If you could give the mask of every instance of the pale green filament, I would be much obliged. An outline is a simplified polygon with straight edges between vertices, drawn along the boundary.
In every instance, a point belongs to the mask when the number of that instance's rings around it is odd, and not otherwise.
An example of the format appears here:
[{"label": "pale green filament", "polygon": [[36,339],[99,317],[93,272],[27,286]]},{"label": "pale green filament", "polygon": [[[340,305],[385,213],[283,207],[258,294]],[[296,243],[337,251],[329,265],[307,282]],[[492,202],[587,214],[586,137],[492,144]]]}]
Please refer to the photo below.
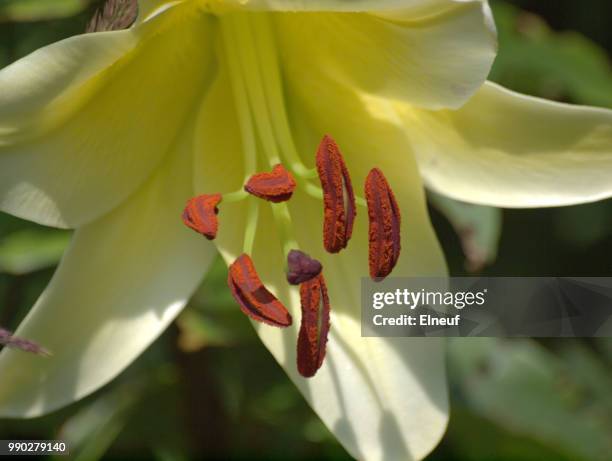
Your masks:
[{"label": "pale green filament", "polygon": [[[225,55],[227,60],[228,70],[231,80],[243,146],[244,164],[244,183],[257,171],[257,147],[254,130],[252,124],[247,91],[242,78],[242,69],[240,63],[240,57],[237,53],[237,46],[235,42],[231,25],[221,21],[221,27],[225,49]],[[248,211],[243,244],[243,253],[252,254],[257,228],[259,212],[259,204],[255,201],[249,201]],[[224,196],[224,201],[228,203],[241,200],[249,195],[243,189]]]},{"label": "pale green filament", "polygon": [[317,169],[309,169],[302,162],[295,145],[289,124],[282,93],[283,89],[280,74],[280,67],[276,50],[276,46],[269,17],[262,14],[254,15],[251,21],[253,39],[258,50],[258,61],[260,71],[265,70],[266,76],[263,82],[266,98],[269,104],[272,123],[275,134],[283,151],[283,155],[287,157],[290,169],[300,178],[317,178]]},{"label": "pale green filament", "polygon": [[292,229],[292,221],[289,209],[286,203],[271,204],[273,215],[278,226],[282,243],[283,254],[287,257],[290,251],[293,249],[297,250],[299,247],[296,240],[294,239]]},{"label": "pale green filament", "polygon": [[257,226],[259,211],[259,204],[258,200],[252,200],[249,205],[248,213],[247,218],[247,225],[245,230],[243,248],[243,252],[250,255],[252,254],[256,235]]},{"label": "pale green filament", "polygon": [[243,148],[245,182],[256,172],[257,166],[256,160],[257,156],[257,152],[255,136],[251,121],[251,115],[249,109],[248,94],[242,78],[242,69],[240,63],[240,57],[237,52],[237,47],[231,27],[231,25],[221,20],[221,27],[225,49],[225,53],[220,54],[226,57],[229,75],[238,116]]},{"label": "pale green filament", "polygon": [[[322,189],[307,180],[319,177],[316,168],[310,169],[303,164],[299,155],[292,136],[282,92],[283,90],[280,68],[272,25],[267,14],[254,15],[249,22],[252,28],[252,38],[257,48],[259,68],[261,73],[265,72],[266,78],[262,79],[266,98],[269,105],[270,116],[275,134],[282,149],[282,154],[287,158],[290,168],[296,175],[302,189],[313,198],[322,199],[323,195]],[[356,197],[357,206],[367,207],[366,201],[360,197]]]},{"label": "pale green filament", "polygon": [[[290,168],[295,174],[301,188],[306,194],[319,200],[324,197],[321,188],[311,183],[309,179],[317,177],[317,169],[309,169],[302,163],[293,139],[284,100],[280,70],[273,34],[269,18],[264,14],[260,14],[248,16],[240,14],[228,14],[221,17],[221,27],[229,74],[231,81],[243,143],[245,170],[245,183],[257,170],[258,152],[263,157],[270,168],[281,162],[281,157],[286,159]],[[299,249],[294,237],[291,215],[286,203],[270,204],[279,232],[283,251],[286,256],[291,249]],[[259,203],[257,199],[249,202],[243,248],[244,252],[251,254],[255,240],[259,213]],[[242,200],[249,195],[243,189],[224,195],[224,202],[229,203]],[[366,206],[365,200],[357,196],[357,205]]]},{"label": "pale green filament", "polygon": [[241,201],[247,198],[250,195],[244,189],[240,189],[233,192],[223,194],[222,204],[223,203],[233,203]]},{"label": "pale green filament", "polygon": [[239,47],[238,51],[241,57],[243,81],[246,85],[247,92],[253,117],[262,143],[264,147],[265,155],[269,160],[272,166],[281,163],[279,150],[276,141],[275,133],[272,128],[271,119],[275,116],[269,109],[264,91],[264,85],[261,70],[258,66],[258,54],[255,48],[254,38],[250,29],[248,17],[244,15],[236,15],[233,24],[233,30],[238,38]]},{"label": "pale green filament", "polygon": [[[268,98],[265,92],[265,82],[268,76],[263,77],[263,73],[266,69],[259,66],[261,57],[255,41],[255,38],[247,17],[242,15],[233,15],[224,18],[226,30],[231,30],[235,35],[235,48],[232,53],[234,57],[239,56],[236,63],[240,70],[236,79],[241,81],[233,83],[240,86],[244,91],[248,105],[246,109],[251,115],[245,123],[253,137],[256,128],[262,148],[261,150],[270,168],[281,162],[279,148],[277,141],[277,135],[272,124],[275,116],[268,104]],[[293,237],[291,217],[288,206],[284,203],[270,205],[279,230],[283,253],[287,255],[291,249],[297,249],[298,245]],[[254,243],[245,237],[245,253],[248,245]],[[247,222],[251,224],[254,220],[250,214]],[[255,238],[250,233],[247,238]]]}]

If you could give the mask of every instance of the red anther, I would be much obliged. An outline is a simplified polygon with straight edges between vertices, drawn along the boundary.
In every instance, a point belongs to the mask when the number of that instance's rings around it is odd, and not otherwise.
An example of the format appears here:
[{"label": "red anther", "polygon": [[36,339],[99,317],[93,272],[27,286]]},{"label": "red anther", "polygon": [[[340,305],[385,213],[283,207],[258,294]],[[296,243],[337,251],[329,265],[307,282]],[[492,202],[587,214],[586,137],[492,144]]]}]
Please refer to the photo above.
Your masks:
[{"label": "red anther", "polygon": [[248,181],[244,188],[249,193],[265,200],[277,203],[286,201],[290,199],[296,187],[296,183],[291,173],[286,170],[281,164],[273,166],[272,172],[265,172],[254,174]]},{"label": "red anther", "polygon": [[368,174],[365,184],[365,191],[368,208],[369,224],[369,267],[370,277],[376,281],[380,281],[390,274],[398,260],[401,248],[400,239],[400,231],[401,215],[394,194],[381,170],[374,168]]},{"label": "red anther", "polygon": [[221,202],[222,198],[221,194],[212,194],[208,195],[201,195],[193,198],[188,201],[183,213],[182,217],[184,224],[199,233],[205,236],[208,240],[213,240],[216,236],[218,228],[218,221],[217,217],[218,211],[217,205]]},{"label": "red anther", "polygon": [[324,197],[324,224],[323,229],[325,249],[331,253],[337,253],[346,247],[352,234],[353,225],[356,214],[355,198],[349,174],[340,150],[334,140],[326,134],[320,144],[317,152],[316,161],[318,174],[320,179]]},{"label": "red anther", "polygon": [[322,270],[322,266],[320,262],[302,251],[296,250],[291,250],[288,255],[287,260],[288,265],[287,280],[291,285],[298,285],[311,279],[319,275]]},{"label": "red anther", "polygon": [[314,376],[323,363],[330,326],[330,305],[325,281],[322,274],[300,285],[300,290],[302,317],[297,346],[297,365],[299,373],[306,378]]},{"label": "red anther", "polygon": [[252,260],[247,254],[241,254],[229,268],[228,279],[228,284],[236,301],[238,302],[242,311],[247,315],[255,320],[274,326],[281,327],[286,327],[292,325],[292,318],[285,306],[264,286],[257,273]]}]

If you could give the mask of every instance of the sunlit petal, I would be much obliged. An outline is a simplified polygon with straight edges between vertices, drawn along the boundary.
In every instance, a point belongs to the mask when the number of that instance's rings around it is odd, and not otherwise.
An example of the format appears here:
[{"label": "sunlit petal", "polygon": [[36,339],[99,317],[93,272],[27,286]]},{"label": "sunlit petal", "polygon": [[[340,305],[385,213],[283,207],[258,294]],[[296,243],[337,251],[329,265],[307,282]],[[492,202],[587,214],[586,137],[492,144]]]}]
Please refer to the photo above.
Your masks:
[{"label": "sunlit petal", "polygon": [[[356,459],[421,459],[436,445],[446,427],[447,407],[442,344],[435,339],[383,338],[360,338],[360,280],[368,275],[367,234],[367,214],[365,208],[359,208],[353,235],[347,249],[337,256],[327,254],[322,247],[322,205],[315,200],[298,193],[290,203],[294,227],[305,250],[322,261],[334,312],[330,344],[331,358],[312,381],[305,383],[294,375],[294,379],[311,389],[314,406],[330,427],[338,427],[336,434]],[[388,103],[375,103],[347,89],[311,80],[311,86],[296,88],[292,106],[294,124],[302,156],[307,161],[323,133],[329,133],[334,137],[343,151],[356,193],[362,195],[366,175],[373,166],[383,171],[394,191],[402,213],[402,253],[392,276],[446,275],[446,264],[428,217],[422,185],[414,159],[407,150],[408,144],[403,130],[399,128],[392,106]],[[308,124],[300,124],[301,117],[306,117]],[[310,98],[309,94],[318,94],[319,98]]]},{"label": "sunlit petal", "polygon": [[73,241],[49,286],[18,329],[18,334],[37,341],[52,352],[52,357],[40,357],[5,349],[0,355],[0,417],[31,417],[49,412],[89,394],[112,379],[133,361],[160,334],[179,312],[202,278],[216,251],[213,245],[183,226],[180,219],[180,211],[193,190],[188,178],[192,169],[190,137],[186,137],[157,171],[129,200],[104,217],[76,231]]},{"label": "sunlit petal", "polygon": [[138,6],[139,4],[137,23],[143,22],[150,19],[161,12],[186,0],[138,0]]},{"label": "sunlit petal", "polygon": [[194,105],[206,89],[212,71],[211,28],[206,15],[195,6],[184,4],[134,29],[74,37],[39,50],[0,72],[0,210],[44,224],[74,228],[90,221],[113,209],[144,181],[162,158]]},{"label": "sunlit petal", "polygon": [[416,110],[407,106],[400,106],[399,111],[413,144],[413,149],[426,182],[433,190],[456,199],[474,203],[504,207],[533,207],[567,205],[598,200],[612,196],[612,110],[561,104],[514,93],[488,82],[466,106],[457,111],[429,112]]},{"label": "sunlit petal", "polygon": [[[225,4],[247,10],[260,10],[284,12],[370,12],[381,13],[390,12],[394,14],[400,13],[416,17],[438,13],[444,9],[455,4],[480,2],[482,0],[224,0]],[[159,2],[164,0],[143,0],[147,2]]]},{"label": "sunlit petal", "polygon": [[488,6],[481,2],[456,2],[449,0],[429,3],[426,15],[422,8],[411,11],[409,7],[401,11],[383,10],[384,15],[323,13],[276,14],[275,21],[284,66],[288,78],[297,81],[315,76],[381,96],[400,99],[414,105],[431,109],[460,107],[485,80],[496,53],[496,41]]}]

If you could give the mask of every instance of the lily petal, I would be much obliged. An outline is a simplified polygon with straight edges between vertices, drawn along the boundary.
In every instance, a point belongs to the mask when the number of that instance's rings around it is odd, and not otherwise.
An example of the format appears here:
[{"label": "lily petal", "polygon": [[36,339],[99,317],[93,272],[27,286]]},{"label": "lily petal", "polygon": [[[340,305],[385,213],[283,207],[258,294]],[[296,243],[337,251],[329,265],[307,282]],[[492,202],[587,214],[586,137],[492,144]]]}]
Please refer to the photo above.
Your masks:
[{"label": "lily petal", "polygon": [[[422,16],[436,13],[454,3],[468,3],[482,0],[225,0],[225,4],[238,6],[243,9],[252,10],[287,12],[375,12],[379,13],[390,12],[396,13],[400,11],[410,13],[413,17],[417,15]],[[156,2],[164,0],[144,0],[144,2]]]},{"label": "lily petal", "polygon": [[184,0],[138,0],[138,17],[136,23],[140,23],[148,20],[166,9],[183,2]]},{"label": "lily petal", "polygon": [[181,224],[180,213],[185,202],[193,193],[191,183],[176,178],[187,178],[192,169],[192,152],[190,143],[184,143],[162,164],[151,178],[126,202],[107,215],[76,231],[73,241],[48,287],[17,330],[19,334],[43,344],[54,354],[46,359],[9,350],[0,352],[0,417],[32,417],[47,413],[89,394],[111,380],[133,361],[167,326],[180,311],[200,281],[216,253],[214,246]]},{"label": "lily petal", "polygon": [[[367,237],[367,219],[358,216],[355,232],[348,248],[335,257],[323,250],[322,230],[323,202],[304,196],[299,187],[289,203],[293,221],[292,227],[303,250],[322,261],[332,304],[332,327],[325,362],[314,378],[305,380],[297,373],[296,348],[299,322],[281,331],[258,324],[254,325],[262,340],[288,374],[323,421],[354,458],[372,460],[421,459],[434,447],[444,432],[448,413],[442,341],[433,339],[361,338],[359,300],[361,277],[368,276]],[[384,168],[394,186],[406,217],[406,228],[402,245],[404,252],[395,273],[399,275],[442,275],[446,273],[444,259],[428,220],[422,188],[414,159],[404,153],[406,141],[402,130],[372,118],[359,100],[340,87],[333,86],[322,93],[305,92],[294,119],[296,125],[302,125],[299,144],[312,162],[322,133],[329,129],[346,151],[348,164],[357,184],[364,181],[369,163]],[[196,177],[197,188],[228,189],[238,188],[245,174],[240,167],[240,153],[247,143],[233,135],[239,128],[236,115],[230,112],[232,93],[222,76],[215,85],[200,119],[196,156],[201,158]],[[294,318],[300,319],[299,292],[286,282],[281,242],[270,206],[279,206],[261,202],[255,244],[252,256],[262,280],[271,291],[288,306]],[[219,215],[221,224],[216,243],[227,262],[231,263],[241,252],[249,203],[259,203],[250,201],[222,204]],[[327,102],[321,107],[311,94],[318,94]],[[343,97],[341,103],[333,97]]]},{"label": "lily petal", "polygon": [[76,227],[92,221],[115,207],[141,185],[159,163],[197,100],[208,85],[213,58],[210,20],[197,6],[185,4],[130,30],[77,36],[43,48],[4,69],[0,76],[0,209],[20,217],[59,227]]},{"label": "lily petal", "polygon": [[[274,16],[282,59],[288,78],[300,80],[307,74],[316,74],[318,78],[330,79],[340,84],[384,97],[399,99],[415,106],[431,109],[456,108],[464,104],[485,80],[496,53],[495,32],[488,5],[482,2],[461,2],[446,0],[400,8],[396,1],[396,10],[371,7],[377,14],[321,13],[278,14]],[[341,2],[348,5],[352,2]]]},{"label": "lily petal", "polygon": [[612,183],[609,176],[612,171],[612,110],[562,104],[518,94],[488,82],[464,107],[457,111],[428,112],[413,109],[405,105],[398,105],[398,112],[405,123],[422,174],[431,189],[455,199],[478,204],[506,207],[535,207],[568,205],[595,201],[612,196]]},{"label": "lily petal", "polygon": [[[315,377],[306,381],[298,375],[295,365],[294,337],[258,329],[263,341],[279,361],[321,418],[354,458],[372,460],[422,459],[436,446],[446,429],[448,410],[443,341],[435,338],[361,338],[360,311],[360,279],[368,277],[367,254],[367,221],[364,215],[357,219],[353,236],[348,248],[335,258],[323,251],[319,232],[322,225],[320,203],[299,193],[291,203],[291,210],[300,245],[323,263],[331,304],[331,327],[325,361]],[[412,202],[408,190],[420,186],[418,180],[407,186],[394,189],[405,211],[410,213],[402,242],[403,252],[394,271],[393,276],[426,275],[445,275],[445,265],[433,237],[426,238],[429,224],[421,222],[422,203]],[[281,290],[282,279],[278,279],[279,263],[260,264],[259,268],[267,283]],[[274,250],[258,239],[256,257]],[[337,137],[338,141],[350,149],[350,141]],[[359,155],[346,157],[351,164],[355,163]],[[407,173],[406,184],[413,177],[414,173]],[[286,295],[293,301],[292,293]],[[399,169],[406,165],[395,165]]]},{"label": "lily petal", "polygon": [[[322,247],[322,205],[304,194],[299,189],[296,198],[289,202],[295,230],[304,249],[322,262],[332,305],[332,324],[327,362],[312,381],[299,380],[290,367],[289,373],[302,390],[312,395],[311,403],[351,454],[358,459],[379,460],[422,459],[433,449],[445,431],[448,411],[445,379],[443,341],[432,338],[362,338],[360,327],[360,279],[368,276],[368,226],[366,209],[359,207],[352,238],[346,250],[336,256],[327,254]],[[391,276],[443,276],[447,274],[444,257],[429,221],[422,184],[414,158],[406,154],[408,141],[390,102],[373,104],[370,100],[340,86],[326,85],[311,80],[313,86],[297,90],[290,99],[293,124],[302,156],[311,161],[308,150],[315,146],[323,133],[330,133],[341,147],[356,190],[362,191],[366,176],[372,167],[380,167],[393,189],[402,214],[402,254]],[[281,345],[280,338],[268,339],[263,340],[277,355]],[[310,122],[306,125],[299,122],[304,116]],[[315,101],[309,94],[318,94]]]}]

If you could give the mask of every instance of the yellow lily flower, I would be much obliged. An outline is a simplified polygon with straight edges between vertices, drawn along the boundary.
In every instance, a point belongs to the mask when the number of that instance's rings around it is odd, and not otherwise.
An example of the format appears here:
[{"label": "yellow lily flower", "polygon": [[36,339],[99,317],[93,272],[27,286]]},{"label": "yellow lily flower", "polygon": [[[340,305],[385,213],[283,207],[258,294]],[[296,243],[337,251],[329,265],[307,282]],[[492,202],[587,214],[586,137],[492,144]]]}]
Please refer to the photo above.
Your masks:
[{"label": "yellow lily flower", "polygon": [[[485,0],[140,0],[140,17],[132,29],[76,36],[41,49],[0,71],[0,210],[43,224],[78,229],[52,281],[15,333],[47,347],[54,355],[47,359],[10,350],[0,352],[0,417],[31,417],[47,413],[93,392],[119,374],[164,330],[186,303],[218,250],[230,264],[248,247],[264,284],[299,318],[299,294],[284,280],[284,247],[294,242],[323,263],[332,309],[332,323],[325,362],[314,378],[304,379],[295,368],[297,326],[282,330],[256,324],[260,337],[320,417],[354,458],[362,459],[421,459],[431,451],[444,432],[448,415],[442,341],[430,339],[360,337],[360,278],[368,274],[366,211],[360,207],[350,246],[338,255],[325,254],[322,242],[322,202],[311,182],[315,148],[323,134],[330,133],[339,142],[359,194],[369,170],[379,166],[394,189],[404,220],[401,256],[393,275],[446,275],[445,261],[427,216],[422,182],[441,193],[471,202],[502,206],[546,206],[585,202],[612,195],[612,112],[574,107],[521,96],[484,81],[496,52],[494,26]],[[298,178],[298,187],[289,203],[270,206],[236,193],[220,204],[218,237],[212,244],[183,226],[179,218],[187,199],[198,194],[238,191],[253,172],[267,170],[271,163],[283,163]]]}]

